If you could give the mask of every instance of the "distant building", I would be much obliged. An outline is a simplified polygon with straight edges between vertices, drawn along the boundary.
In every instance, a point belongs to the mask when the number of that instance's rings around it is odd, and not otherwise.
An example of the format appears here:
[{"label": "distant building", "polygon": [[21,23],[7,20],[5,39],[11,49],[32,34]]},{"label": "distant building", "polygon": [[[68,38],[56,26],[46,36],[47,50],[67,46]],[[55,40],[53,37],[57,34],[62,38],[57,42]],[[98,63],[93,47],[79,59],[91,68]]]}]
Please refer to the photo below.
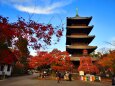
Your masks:
[{"label": "distant building", "polygon": [[[10,50],[11,49],[6,49],[5,51],[4,49],[3,55],[4,56],[0,58],[0,76],[5,75],[6,76],[10,76],[12,71],[12,67],[13,65],[17,60],[15,56]],[[5,56],[4,54],[5,52]]]},{"label": "distant building", "polygon": [[[67,17],[67,25],[66,40],[66,51],[70,53],[71,57],[71,61],[76,65],[77,65],[81,62],[78,61],[80,61],[80,57],[84,57],[82,56],[86,54],[88,55],[94,51],[97,47],[98,46],[89,46],[89,45],[91,42],[95,37],[94,35],[89,35],[89,34],[91,31],[93,27],[94,26],[89,26],[90,20],[91,22],[92,17],[80,17],[78,14],[74,17]],[[96,59],[91,58],[94,60]]]}]

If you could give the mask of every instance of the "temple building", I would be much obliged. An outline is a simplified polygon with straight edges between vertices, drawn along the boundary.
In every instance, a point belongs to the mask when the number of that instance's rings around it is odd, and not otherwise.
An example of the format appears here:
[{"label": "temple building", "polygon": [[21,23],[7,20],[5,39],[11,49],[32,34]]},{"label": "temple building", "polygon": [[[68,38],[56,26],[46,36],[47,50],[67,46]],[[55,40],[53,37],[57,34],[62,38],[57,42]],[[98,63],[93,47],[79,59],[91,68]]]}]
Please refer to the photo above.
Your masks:
[{"label": "temple building", "polygon": [[[89,45],[91,42],[95,37],[95,35],[89,35],[89,34],[93,28],[93,24],[92,26],[89,26],[90,20],[91,22],[92,17],[80,17],[78,14],[74,17],[67,17],[67,24],[66,29],[67,27],[66,36],[66,51],[69,52],[70,56],[71,54],[71,61],[75,64],[79,64],[80,58],[81,57],[83,57],[83,51],[85,54],[85,51],[88,55],[94,51],[97,47],[98,46],[91,46]],[[91,59],[94,60],[96,59]]]}]

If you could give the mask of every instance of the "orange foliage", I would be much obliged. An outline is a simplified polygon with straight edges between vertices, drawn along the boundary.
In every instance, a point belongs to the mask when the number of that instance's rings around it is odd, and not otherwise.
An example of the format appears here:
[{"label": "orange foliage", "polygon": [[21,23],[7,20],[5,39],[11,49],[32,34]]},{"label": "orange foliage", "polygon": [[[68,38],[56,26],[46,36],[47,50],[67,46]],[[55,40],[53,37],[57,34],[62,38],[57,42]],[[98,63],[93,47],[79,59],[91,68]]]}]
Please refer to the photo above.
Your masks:
[{"label": "orange foliage", "polygon": [[110,53],[105,56],[101,56],[103,57],[96,63],[103,67],[105,67],[114,71],[115,73],[115,50],[111,51],[110,52]]},{"label": "orange foliage", "polygon": [[91,57],[81,57],[80,60],[80,66],[78,67],[78,71],[84,71],[86,73],[98,73],[99,71],[97,67],[92,63]]},{"label": "orange foliage", "polygon": [[16,62],[15,66],[18,68],[23,68],[25,66],[19,62]]},{"label": "orange foliage", "polygon": [[70,70],[68,71],[72,70],[73,66],[72,62],[71,64],[69,53],[65,51],[62,52],[56,49],[55,49],[49,54],[53,54],[51,55],[55,58],[51,66],[52,69],[55,70],[61,71]]},{"label": "orange foliage", "polygon": [[30,58],[29,63],[29,67],[32,68],[42,67],[48,65],[50,65],[52,63],[53,59],[51,55],[47,53],[40,55]]},{"label": "orange foliage", "polygon": [[43,52],[39,53],[40,54],[34,57],[30,58],[29,63],[29,67],[32,68],[43,67],[41,68],[48,66],[49,66],[54,70],[63,71],[72,69],[73,65],[70,60],[69,54],[68,53],[64,51],[65,52],[62,52],[58,50],[55,50],[55,48],[52,52],[48,53],[47,52],[45,53],[46,52],[41,53]]}]

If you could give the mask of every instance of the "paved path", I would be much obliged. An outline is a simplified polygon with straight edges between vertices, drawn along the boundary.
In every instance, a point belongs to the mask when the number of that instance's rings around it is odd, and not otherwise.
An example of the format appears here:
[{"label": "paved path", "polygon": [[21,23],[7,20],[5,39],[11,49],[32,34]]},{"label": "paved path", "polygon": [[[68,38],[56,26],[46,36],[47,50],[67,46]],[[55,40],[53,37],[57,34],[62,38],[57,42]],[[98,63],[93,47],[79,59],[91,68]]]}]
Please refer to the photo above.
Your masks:
[{"label": "paved path", "polygon": [[100,82],[102,83],[98,82],[87,82],[78,80],[70,81],[61,81],[61,83],[57,83],[57,81],[55,80],[39,80],[33,79],[33,76],[29,75],[30,76],[26,76],[14,77],[3,80],[0,80],[0,86],[111,86],[110,83],[104,82],[106,83]]}]

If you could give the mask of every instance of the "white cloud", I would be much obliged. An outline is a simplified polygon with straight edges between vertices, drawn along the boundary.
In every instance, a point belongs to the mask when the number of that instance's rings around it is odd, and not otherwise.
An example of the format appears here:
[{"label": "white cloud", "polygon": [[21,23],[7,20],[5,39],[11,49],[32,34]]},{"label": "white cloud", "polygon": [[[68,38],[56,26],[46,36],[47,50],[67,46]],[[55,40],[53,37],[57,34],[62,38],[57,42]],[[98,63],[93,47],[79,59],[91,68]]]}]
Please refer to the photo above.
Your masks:
[{"label": "white cloud", "polygon": [[41,14],[47,14],[58,13],[58,11],[56,11],[56,9],[61,7],[62,5],[62,3],[56,2],[58,3],[54,3],[49,6],[50,5],[46,6],[41,7],[43,6],[35,6],[37,7],[33,6],[25,6],[19,5],[15,5],[15,8],[19,9],[18,10],[30,13]]},{"label": "white cloud", "polygon": [[47,14],[60,13],[65,12],[62,7],[66,6],[72,2],[74,0],[68,0],[70,1],[66,0],[57,0],[59,1],[55,0],[4,0],[0,1],[3,5],[4,4],[12,6],[18,10],[21,11],[30,13],[41,14]]}]

